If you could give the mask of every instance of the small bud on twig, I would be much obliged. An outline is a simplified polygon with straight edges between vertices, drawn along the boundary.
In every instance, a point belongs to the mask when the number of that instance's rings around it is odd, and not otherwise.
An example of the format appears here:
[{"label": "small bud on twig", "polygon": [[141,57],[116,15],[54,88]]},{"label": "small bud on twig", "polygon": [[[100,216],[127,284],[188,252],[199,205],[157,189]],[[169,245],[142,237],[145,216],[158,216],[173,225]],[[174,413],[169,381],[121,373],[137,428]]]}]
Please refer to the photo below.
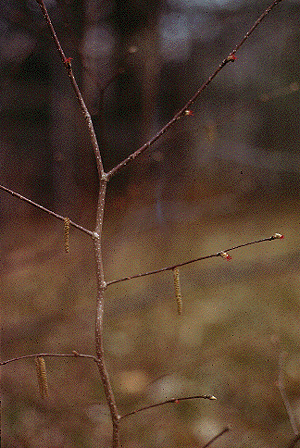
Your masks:
[{"label": "small bud on twig", "polygon": [[67,58],[64,59],[64,64],[67,65],[69,65],[70,67],[71,63],[71,61],[74,59],[71,57]]},{"label": "small bud on twig", "polygon": [[227,61],[234,62],[237,58],[234,54],[230,54],[227,58]]},{"label": "small bud on twig", "polygon": [[272,235],[272,238],[275,239],[283,239],[284,237],[285,236],[279,233],[276,233]]},{"label": "small bud on twig", "polygon": [[232,258],[227,252],[223,251],[222,251],[218,253],[220,254],[220,256],[224,259],[228,261],[232,259]]}]

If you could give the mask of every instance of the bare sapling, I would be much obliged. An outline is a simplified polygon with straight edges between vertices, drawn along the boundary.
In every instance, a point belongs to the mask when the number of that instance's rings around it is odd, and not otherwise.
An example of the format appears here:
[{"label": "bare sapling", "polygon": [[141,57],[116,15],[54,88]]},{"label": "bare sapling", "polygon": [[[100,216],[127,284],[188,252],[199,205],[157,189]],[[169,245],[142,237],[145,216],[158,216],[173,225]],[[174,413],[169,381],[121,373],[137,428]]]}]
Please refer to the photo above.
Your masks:
[{"label": "bare sapling", "polygon": [[[236,241],[236,244],[226,248],[221,248],[216,253],[202,254],[195,258],[187,260],[178,260],[178,262],[146,272],[142,272],[113,279],[106,279],[103,260],[102,245],[103,225],[107,186],[113,177],[122,173],[123,168],[128,165],[159,141],[164,134],[171,131],[174,126],[180,126],[180,120],[186,118],[192,114],[191,108],[205,89],[209,86],[222,70],[226,70],[227,64],[238,64],[237,55],[240,48],[244,45],[267,16],[282,0],[275,0],[259,17],[233,49],[220,63],[210,76],[198,89],[178,112],[154,136],[107,172],[104,165],[92,119],[74,75],[72,67],[72,60],[65,54],[46,7],[44,0],[36,0],[50,32],[60,58],[73,89],[85,121],[96,162],[99,185],[95,228],[91,230],[82,226],[68,217],[59,214],[37,203],[8,187],[0,185],[2,191],[36,208],[54,218],[61,221],[64,229],[64,249],[67,254],[70,248],[69,234],[71,227],[82,233],[92,240],[96,269],[97,285],[95,315],[95,354],[82,353],[74,349],[72,353],[53,353],[43,352],[26,355],[18,354],[12,359],[2,360],[1,367],[24,359],[35,360],[37,377],[40,394],[45,400],[49,395],[46,366],[54,358],[74,358],[79,362],[83,360],[95,363],[98,369],[107,405],[109,409],[112,427],[111,446],[115,448],[121,448],[121,428],[123,420],[134,419],[135,415],[151,409],[185,401],[202,399],[213,401],[217,399],[210,391],[201,392],[197,395],[179,396],[136,409],[122,415],[119,409],[108,370],[104,340],[104,332],[103,328],[106,292],[109,287],[116,284],[147,276],[153,276],[166,272],[173,276],[174,286],[173,294],[179,320],[184,312],[184,301],[181,290],[180,275],[185,266],[206,260],[216,258],[227,261],[231,260],[233,252],[259,244],[265,244],[283,239],[283,235],[277,232],[249,241]],[[209,445],[229,431],[229,427],[225,427],[220,433],[215,435],[205,446]],[[295,433],[295,422],[293,426]]]}]

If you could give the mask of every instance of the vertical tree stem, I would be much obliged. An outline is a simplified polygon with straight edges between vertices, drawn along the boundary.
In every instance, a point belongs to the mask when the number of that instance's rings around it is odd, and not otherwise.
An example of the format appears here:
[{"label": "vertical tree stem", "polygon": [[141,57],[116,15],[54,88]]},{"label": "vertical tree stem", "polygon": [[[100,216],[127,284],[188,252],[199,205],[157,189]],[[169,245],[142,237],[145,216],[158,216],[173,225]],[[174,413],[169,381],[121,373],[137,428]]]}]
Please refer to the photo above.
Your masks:
[{"label": "vertical tree stem", "polygon": [[113,448],[120,448],[119,429],[119,423],[120,419],[115,399],[111,385],[108,372],[106,366],[104,358],[103,339],[103,325],[104,297],[103,290],[97,295],[96,319],[95,332],[96,344],[97,364],[101,378],[107,403],[110,410],[113,427]]},{"label": "vertical tree stem", "polygon": [[101,242],[106,190],[107,180],[107,176],[104,170],[97,139],[91,118],[72,71],[70,60],[66,58],[65,54],[55,31],[43,0],[36,0],[40,6],[45,19],[48,25],[56,46],[69,77],[87,124],[96,160],[99,179],[100,183],[97,209],[95,230],[93,233],[94,250],[96,263],[97,279],[97,298],[96,311],[95,334],[95,343],[96,347],[97,363],[107,402],[111,413],[113,428],[113,448],[120,448],[119,433],[119,416],[115,400],[104,359],[103,336],[104,295],[106,286],[104,278],[104,273],[102,257],[102,246]]},{"label": "vertical tree stem", "polygon": [[96,321],[95,324],[95,340],[97,360],[97,364],[101,378],[107,403],[109,407],[111,415],[113,427],[113,448],[120,448],[119,431],[119,421],[120,419],[109,377],[104,358],[103,335],[104,300],[104,293],[106,288],[106,284],[104,278],[104,272],[102,256],[102,240],[101,242],[104,212],[105,200],[107,181],[104,175],[100,180],[98,203],[97,208],[96,223],[93,240],[94,244],[94,250],[96,263],[97,287]]}]

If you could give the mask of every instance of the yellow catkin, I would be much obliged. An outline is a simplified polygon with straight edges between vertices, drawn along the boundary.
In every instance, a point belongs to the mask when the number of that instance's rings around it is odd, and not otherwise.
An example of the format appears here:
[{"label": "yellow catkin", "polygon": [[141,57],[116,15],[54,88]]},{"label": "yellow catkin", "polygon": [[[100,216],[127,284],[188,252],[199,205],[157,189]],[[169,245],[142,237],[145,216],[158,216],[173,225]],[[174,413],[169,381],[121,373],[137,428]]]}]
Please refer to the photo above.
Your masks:
[{"label": "yellow catkin", "polygon": [[47,377],[46,372],[46,368],[45,361],[43,357],[36,357],[35,360],[37,376],[39,389],[40,394],[43,399],[48,397],[49,396],[48,389]]},{"label": "yellow catkin", "polygon": [[67,217],[65,217],[64,220],[64,234],[65,252],[68,253],[69,253],[69,241],[70,223],[70,219]]},{"label": "yellow catkin", "polygon": [[173,269],[173,275],[174,283],[175,295],[177,306],[177,311],[178,315],[181,315],[182,313],[182,299],[180,283],[179,270],[179,268],[177,267]]}]

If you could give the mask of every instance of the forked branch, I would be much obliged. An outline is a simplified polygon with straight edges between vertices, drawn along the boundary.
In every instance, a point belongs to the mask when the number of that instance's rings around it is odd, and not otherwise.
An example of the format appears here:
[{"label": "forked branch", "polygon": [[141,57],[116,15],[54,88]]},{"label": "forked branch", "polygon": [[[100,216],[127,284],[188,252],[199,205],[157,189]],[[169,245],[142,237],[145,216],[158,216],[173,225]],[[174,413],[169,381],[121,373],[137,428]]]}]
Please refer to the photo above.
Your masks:
[{"label": "forked branch", "polygon": [[[71,221],[69,224],[86,233],[94,240],[94,251],[96,262],[97,284],[96,322],[95,329],[96,351],[97,356],[81,355],[76,352],[72,354],[52,354],[46,354],[42,356],[75,356],[92,358],[97,363],[107,402],[110,409],[113,427],[113,448],[120,448],[119,429],[120,418],[105,363],[103,344],[103,329],[104,293],[107,285],[172,269],[205,259],[220,256],[226,259],[230,258],[227,253],[236,249],[265,241],[281,238],[280,234],[276,234],[269,238],[239,245],[217,253],[153,271],[115,280],[105,283],[102,255],[102,246],[101,242],[105,200],[107,182],[126,165],[144,152],[177,122],[181,117],[187,115],[190,107],[228,62],[233,62],[236,58],[235,54],[267,15],[281,0],[275,0],[256,21],[240,42],[233,50],[220,64],[210,77],[201,86],[182,108],[155,136],[107,173],[105,173],[99,147],[92,120],[74,76],[71,64],[71,58],[67,58],[57,36],[43,0],[36,0],[40,7],[69,78],[87,125],[96,161],[100,186],[99,191],[95,230],[92,232]],[[1,185],[1,189],[36,207],[60,220],[66,220],[63,216],[57,214],[13,191]],[[176,399],[153,405],[147,408],[156,407]],[[197,398],[206,398],[213,399],[212,396],[201,396]],[[3,365],[14,360],[2,361]],[[25,357],[35,357],[36,355],[25,355]],[[18,357],[13,360],[24,359],[24,357]],[[221,435],[229,429],[225,429],[217,437]],[[143,408],[132,413],[140,412]]]},{"label": "forked branch", "polygon": [[250,29],[232,51],[219,65],[212,74],[201,86],[182,108],[181,110],[177,112],[169,122],[163,127],[147,142],[111,170],[107,175],[108,180],[113,176],[130,162],[143,153],[176,123],[181,118],[186,115],[193,103],[197,100],[199,96],[208,86],[224,67],[229,62],[234,62],[236,58],[235,54],[242,46],[267,15],[271,12],[274,7],[283,0],[274,0],[272,4],[263,12]]}]

